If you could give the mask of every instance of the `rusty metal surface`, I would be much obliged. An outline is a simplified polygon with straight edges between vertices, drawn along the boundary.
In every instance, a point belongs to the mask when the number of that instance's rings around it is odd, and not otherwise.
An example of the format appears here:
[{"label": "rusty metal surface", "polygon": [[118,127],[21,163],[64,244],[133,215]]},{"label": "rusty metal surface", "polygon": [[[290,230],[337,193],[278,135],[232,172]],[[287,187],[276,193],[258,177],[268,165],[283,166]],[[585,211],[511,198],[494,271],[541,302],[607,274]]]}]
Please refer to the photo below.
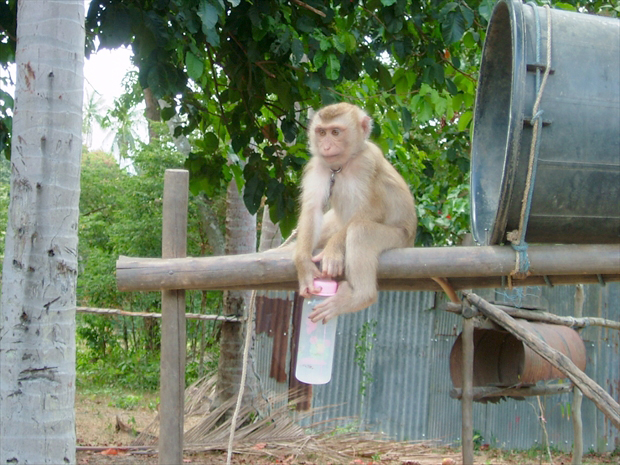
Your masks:
[{"label": "rusty metal surface", "polygon": [[[473,386],[489,386],[506,387],[520,385],[533,385],[540,381],[566,378],[563,374],[513,335],[506,331],[486,329],[474,329],[474,369]],[[536,335],[554,349],[567,356],[579,369],[584,370],[586,366],[586,351],[584,343],[577,332],[569,327],[522,320],[515,320],[518,325]],[[457,387],[462,387],[462,340],[460,335],[455,342],[450,355],[450,373],[453,385]]]}]

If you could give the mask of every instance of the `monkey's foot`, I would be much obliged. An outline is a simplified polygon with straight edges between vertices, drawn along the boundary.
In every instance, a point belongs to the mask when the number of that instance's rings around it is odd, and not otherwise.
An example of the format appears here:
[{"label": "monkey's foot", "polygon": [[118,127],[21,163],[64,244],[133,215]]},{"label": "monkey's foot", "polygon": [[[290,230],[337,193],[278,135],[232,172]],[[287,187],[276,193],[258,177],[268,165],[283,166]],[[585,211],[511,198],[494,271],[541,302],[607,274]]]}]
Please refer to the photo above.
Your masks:
[{"label": "monkey's foot", "polygon": [[341,281],[339,285],[337,293],[330,297],[320,304],[316,306],[309,316],[314,323],[321,321],[324,323],[341,314],[357,312],[371,305],[376,299],[376,295],[372,295],[356,293],[346,281]]}]

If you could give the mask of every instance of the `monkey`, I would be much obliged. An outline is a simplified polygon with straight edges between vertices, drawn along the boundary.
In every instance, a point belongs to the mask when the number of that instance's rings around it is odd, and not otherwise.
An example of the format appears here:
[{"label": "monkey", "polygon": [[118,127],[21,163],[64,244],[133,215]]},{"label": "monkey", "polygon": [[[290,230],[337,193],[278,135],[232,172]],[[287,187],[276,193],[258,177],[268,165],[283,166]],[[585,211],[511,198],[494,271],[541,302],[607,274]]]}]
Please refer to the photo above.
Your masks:
[{"label": "monkey", "polygon": [[[298,222],[297,237],[293,257],[298,276],[300,294],[305,297],[320,291],[314,287],[313,278],[337,278],[343,276],[336,294],[316,306],[309,318],[314,322],[326,322],[340,314],[355,312],[367,307],[376,301],[378,256],[384,251],[394,248],[413,246],[417,227],[417,218],[413,196],[405,180],[388,161],[379,147],[369,140],[372,129],[372,119],[360,107],[347,103],[337,103],[322,108],[313,114],[308,127],[308,146],[311,157],[304,169],[301,184],[301,210]],[[319,254],[313,256],[313,250],[322,249]]]}]

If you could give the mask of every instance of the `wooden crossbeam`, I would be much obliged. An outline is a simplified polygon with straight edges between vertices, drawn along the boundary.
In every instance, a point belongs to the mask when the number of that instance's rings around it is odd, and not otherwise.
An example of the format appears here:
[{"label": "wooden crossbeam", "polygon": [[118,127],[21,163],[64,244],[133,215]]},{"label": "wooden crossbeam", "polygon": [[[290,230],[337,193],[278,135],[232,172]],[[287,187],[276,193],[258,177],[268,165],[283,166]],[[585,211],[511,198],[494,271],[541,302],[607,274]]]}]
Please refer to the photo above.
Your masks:
[{"label": "wooden crossbeam", "polygon": [[[180,289],[195,290],[222,289],[272,289],[293,290],[297,287],[295,267],[291,259],[292,248],[261,253],[229,256],[217,256],[193,258],[172,258],[168,259],[120,257],[117,263],[117,284],[120,291],[150,291]],[[456,290],[488,287],[498,288],[507,286],[506,278],[515,268],[515,251],[509,246],[409,248],[386,251],[380,258],[378,277],[381,290],[441,290],[431,277],[447,277]],[[620,281],[620,244],[600,245],[546,245],[530,246],[528,253],[531,266],[530,275],[525,279],[511,281],[512,286],[529,286],[551,284],[569,284]]]}]

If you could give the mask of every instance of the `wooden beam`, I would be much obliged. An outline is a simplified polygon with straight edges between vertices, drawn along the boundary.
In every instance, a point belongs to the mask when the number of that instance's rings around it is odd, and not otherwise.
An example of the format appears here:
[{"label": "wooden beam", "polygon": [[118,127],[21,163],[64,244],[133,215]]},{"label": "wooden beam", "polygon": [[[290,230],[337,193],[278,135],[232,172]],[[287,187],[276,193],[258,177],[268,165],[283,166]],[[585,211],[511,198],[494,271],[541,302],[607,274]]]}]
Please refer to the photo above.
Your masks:
[{"label": "wooden beam", "polygon": [[[117,284],[120,291],[152,291],[168,289],[297,289],[296,274],[291,257],[292,247],[254,254],[170,259],[120,257],[117,263]],[[381,290],[441,290],[430,277],[447,277],[455,289],[470,289],[476,287],[503,287],[507,284],[503,277],[510,275],[515,266],[515,252],[509,245],[479,247],[409,248],[386,251],[380,258],[378,278]],[[528,253],[531,265],[531,276],[522,280],[512,279],[512,286],[546,285],[545,276],[553,284],[595,283],[601,281],[620,281],[620,247],[614,244],[608,245],[546,245],[530,246]]]},{"label": "wooden beam", "polygon": [[581,371],[567,356],[552,348],[538,337],[516,324],[513,318],[504,312],[475,294],[468,292],[464,292],[466,300],[487,317],[503,327],[523,342],[535,352],[563,373],[581,390],[584,395],[594,402],[597,407],[612,423],[615,427],[620,429],[620,405],[613,399],[611,395]]},{"label": "wooden beam", "polygon": [[[488,398],[499,397],[523,397],[560,394],[568,392],[573,389],[573,385],[569,383],[564,384],[559,384],[536,386],[524,387],[508,388],[484,386],[485,387],[474,387],[472,390],[474,401],[480,401]],[[450,397],[456,399],[461,399],[463,395],[463,389],[459,388],[452,388],[450,392]]]},{"label": "wooden beam", "polygon": [[[523,319],[530,321],[538,321],[546,323],[566,326],[574,328],[581,328],[589,326],[596,326],[607,327],[613,329],[620,330],[620,321],[616,321],[597,317],[581,317],[559,316],[545,311],[522,309],[494,303],[495,307],[505,312],[512,317]],[[461,304],[456,304],[451,302],[447,302],[443,309],[452,313],[461,314],[463,307]]]}]

